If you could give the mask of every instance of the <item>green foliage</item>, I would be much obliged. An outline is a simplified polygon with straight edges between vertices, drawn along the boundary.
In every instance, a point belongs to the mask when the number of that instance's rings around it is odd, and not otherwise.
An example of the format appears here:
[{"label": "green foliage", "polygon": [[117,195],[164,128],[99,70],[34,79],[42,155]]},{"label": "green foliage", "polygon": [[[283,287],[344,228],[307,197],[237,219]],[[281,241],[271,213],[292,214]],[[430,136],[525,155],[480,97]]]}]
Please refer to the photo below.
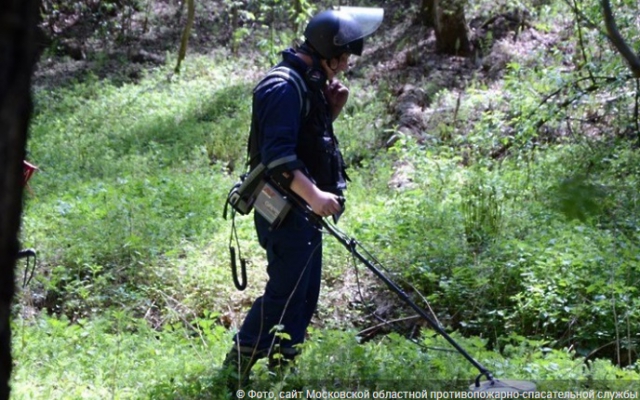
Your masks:
[{"label": "green foliage", "polygon": [[275,0],[257,2],[244,0],[226,0],[222,2],[230,23],[231,33],[230,49],[235,55],[242,49],[247,50],[256,46],[263,51],[265,60],[270,64],[278,62],[281,49],[290,45],[292,41],[301,36],[303,27],[314,12],[315,6],[306,0],[287,1]]},{"label": "green foliage", "polygon": [[469,178],[459,192],[462,198],[461,211],[464,223],[465,236],[469,245],[475,248],[479,248],[485,245],[494,238],[502,231],[503,207],[505,200],[499,191],[499,186],[501,182],[490,182],[486,175],[486,171],[475,172],[471,169]]},{"label": "green foliage", "polygon": [[[42,284],[57,304],[50,307],[58,312],[85,314],[112,304],[139,302],[144,288],[176,284],[175,275],[170,267],[184,252],[180,249],[187,243],[206,248],[212,236],[220,238],[215,246],[223,252],[227,229],[222,224],[221,212],[226,189],[234,180],[223,172],[244,163],[251,86],[242,83],[222,87],[230,81],[223,70],[214,71],[196,60],[187,64],[180,81],[165,82],[161,71],[139,85],[127,85],[117,88],[108,83],[92,80],[53,92],[41,92],[36,95],[36,109],[30,145],[31,158],[42,169],[31,185],[37,195],[27,203],[24,236],[28,244],[38,248],[41,265],[49,274]],[[223,260],[216,260],[213,265],[220,265]]]},{"label": "green foliage", "polygon": [[[380,200],[377,214],[369,214],[377,222],[355,227],[355,234],[361,241],[378,243],[385,263],[393,266],[409,282],[407,286],[424,292],[439,315],[464,331],[486,336],[491,346],[496,346],[499,338],[512,333],[552,341],[557,345],[576,348],[583,355],[608,354],[622,360],[636,351],[638,338],[633,332],[637,331],[636,302],[632,298],[638,281],[637,258],[632,255],[639,247],[637,234],[620,239],[620,201],[637,197],[633,183],[627,184],[610,175],[607,165],[611,162],[601,151],[578,146],[546,151],[532,163],[523,163],[517,159],[501,161],[500,167],[475,165],[462,169],[445,152],[435,153],[406,138],[395,145],[403,149],[398,154],[404,175],[405,189]],[[591,183],[567,187],[566,165],[575,165],[578,170],[583,163],[591,166]],[[637,157],[637,151],[627,152],[624,146],[609,151],[626,159],[620,165],[632,165],[626,157]],[[616,187],[616,191],[608,190],[605,200],[600,181]],[[583,223],[570,221],[574,215],[584,216]],[[605,349],[597,349],[605,342],[618,343]],[[619,177],[624,166],[613,173]],[[625,217],[627,224],[636,224]]]},{"label": "green foliage", "polygon": [[558,184],[552,196],[557,202],[558,209],[570,219],[578,219],[584,222],[588,216],[599,215],[601,211],[601,207],[604,196],[603,190],[591,183],[587,182],[585,178],[579,176],[565,179]]},{"label": "green foliage", "polygon": [[[41,318],[35,321],[17,320],[14,324],[14,352],[18,361],[13,378],[13,399],[49,398],[54,399],[102,399],[106,397],[121,399],[225,399],[228,395],[216,367],[224,356],[230,339],[225,329],[213,322],[216,315],[209,313],[185,326],[179,324],[168,326],[163,330],[152,330],[144,322],[123,311],[113,311],[100,318],[78,320],[74,325],[63,319]],[[478,373],[438,335],[431,331],[424,331],[417,345],[396,334],[362,344],[355,341],[354,332],[313,330],[295,365],[296,371],[276,378],[269,377],[264,363],[260,362],[255,368],[251,387],[257,390],[279,391],[295,388],[306,390],[464,390]],[[639,378],[637,371],[616,369],[611,363],[601,360],[587,363],[570,352],[549,349],[545,344],[514,336],[504,339],[504,356],[485,350],[483,340],[476,338],[464,338],[454,333],[454,338],[499,379],[535,380],[541,390],[614,389],[633,389]]]},{"label": "green foliage", "polygon": [[352,82],[345,80],[345,85],[350,86],[350,95],[349,100],[339,119],[335,123],[335,130],[339,133],[341,150],[349,167],[357,168],[362,166],[362,162],[373,159],[384,145],[384,136],[383,127],[387,125],[389,118],[385,115],[384,100],[379,98],[376,92],[367,90],[359,80]]},{"label": "green foliage", "polygon": [[[14,324],[14,356],[18,360],[13,377],[12,399],[102,399],[106,398],[129,399],[146,398],[146,393],[180,391],[189,386],[193,393],[197,392],[188,379],[191,375],[205,374],[209,367],[209,360],[220,358],[226,349],[221,346],[226,338],[225,330],[220,325],[200,330],[200,334],[190,339],[185,329],[157,331],[150,329],[145,321],[134,317],[126,311],[107,311],[99,318],[81,319],[72,324],[68,320],[46,317],[33,321],[17,320]],[[203,388],[211,383],[201,382]]]}]

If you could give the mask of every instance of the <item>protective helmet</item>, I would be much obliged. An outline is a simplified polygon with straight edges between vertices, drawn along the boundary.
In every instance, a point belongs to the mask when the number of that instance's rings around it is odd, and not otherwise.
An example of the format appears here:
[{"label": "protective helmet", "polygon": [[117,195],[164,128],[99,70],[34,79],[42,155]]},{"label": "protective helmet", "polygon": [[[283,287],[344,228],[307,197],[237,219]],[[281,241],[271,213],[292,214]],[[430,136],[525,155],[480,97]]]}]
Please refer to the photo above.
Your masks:
[{"label": "protective helmet", "polygon": [[327,10],[319,13],[312,18],[305,29],[304,36],[322,58],[331,59],[339,56],[344,53],[361,55],[364,47],[364,37],[370,35],[380,26],[383,16],[383,9],[379,8],[353,7],[341,7],[336,10]]}]

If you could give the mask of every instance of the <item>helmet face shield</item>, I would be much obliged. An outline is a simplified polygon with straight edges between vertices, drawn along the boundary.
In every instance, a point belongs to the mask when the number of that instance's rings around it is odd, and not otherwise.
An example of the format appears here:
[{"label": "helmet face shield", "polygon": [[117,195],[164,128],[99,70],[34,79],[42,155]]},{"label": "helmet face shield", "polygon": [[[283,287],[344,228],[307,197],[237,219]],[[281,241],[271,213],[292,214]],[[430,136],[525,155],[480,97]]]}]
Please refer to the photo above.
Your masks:
[{"label": "helmet face shield", "polygon": [[[365,7],[358,7],[338,6],[337,11],[348,14],[357,24],[357,29],[350,29],[349,24],[342,23],[339,30],[340,35],[336,35],[336,45],[343,45],[355,40],[363,38],[370,35],[378,29],[382,22],[384,14],[384,10],[381,8]],[[342,36],[340,39],[345,40],[341,43],[337,43],[338,39],[338,36]],[[341,31],[344,27],[344,33]]]},{"label": "helmet face shield", "polygon": [[381,24],[384,12],[382,8],[354,7],[341,7],[335,10],[323,11],[312,18],[305,31],[305,36],[312,46],[323,58],[328,59],[340,56],[343,52],[361,56],[364,44],[364,37],[374,32]]},{"label": "helmet face shield", "polygon": [[343,46],[355,41],[364,37],[362,30],[357,22],[357,21],[346,16],[344,16],[338,20],[338,29],[333,39],[333,44],[336,46]]}]

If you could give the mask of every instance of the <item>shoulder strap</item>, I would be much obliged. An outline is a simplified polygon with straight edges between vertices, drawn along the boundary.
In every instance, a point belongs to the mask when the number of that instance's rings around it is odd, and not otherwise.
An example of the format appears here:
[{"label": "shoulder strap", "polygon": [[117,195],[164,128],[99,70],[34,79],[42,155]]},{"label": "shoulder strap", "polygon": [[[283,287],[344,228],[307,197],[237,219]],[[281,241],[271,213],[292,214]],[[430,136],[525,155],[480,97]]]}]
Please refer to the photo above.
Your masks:
[{"label": "shoulder strap", "polygon": [[[299,73],[293,69],[284,65],[278,65],[271,69],[262,80],[258,83],[254,89],[254,93],[267,85],[283,80],[292,83],[296,89],[300,103],[300,114],[303,119],[307,117],[310,111],[310,100],[308,94],[309,92],[306,83]],[[254,133],[252,127],[247,144],[247,165],[251,166],[259,154],[251,154],[252,145],[258,145],[252,142],[258,139],[252,137]]]},{"label": "shoulder strap", "polygon": [[308,96],[308,90],[305,82],[298,72],[293,69],[283,65],[279,65],[270,70],[267,74],[254,89],[255,92],[268,84],[272,83],[277,80],[282,79],[292,83],[298,92],[298,97],[300,101],[300,114],[303,118],[308,115],[310,108],[310,102]]}]

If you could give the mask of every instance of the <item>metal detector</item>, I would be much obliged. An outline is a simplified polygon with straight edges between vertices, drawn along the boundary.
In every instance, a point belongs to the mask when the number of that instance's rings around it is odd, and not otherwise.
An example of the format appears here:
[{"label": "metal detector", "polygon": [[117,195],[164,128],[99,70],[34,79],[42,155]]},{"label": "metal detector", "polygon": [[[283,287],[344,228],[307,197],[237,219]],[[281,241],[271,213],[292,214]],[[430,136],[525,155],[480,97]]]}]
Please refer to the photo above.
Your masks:
[{"label": "metal detector", "polygon": [[[346,235],[325,219],[313,212],[306,202],[297,196],[268,179],[263,172],[264,168],[258,168],[258,172],[250,173],[248,178],[237,184],[230,191],[224,212],[225,220],[227,212],[227,204],[231,205],[234,210],[244,215],[249,213],[253,207],[271,223],[271,229],[276,229],[279,224],[285,217],[291,206],[295,206],[308,216],[309,222],[325,230],[334,237],[353,255],[359,260],[407,304],[437,332],[449,342],[456,350],[480,372],[475,381],[469,388],[472,392],[498,392],[504,395],[529,392],[534,392],[536,388],[535,384],[527,381],[507,380],[498,380],[494,378],[492,373],[475,359],[453,339],[450,335],[404,292],[399,286],[382,272],[374,263],[383,267],[379,261],[371,262],[372,255],[365,255],[358,249],[363,247],[353,238]],[[235,258],[235,250],[230,244],[232,273],[236,287],[242,291],[246,286],[246,271],[245,260],[241,258],[241,262],[243,282],[238,282]],[[263,201],[256,201],[262,192]],[[344,198],[339,199],[344,207]],[[482,376],[486,377],[487,381],[481,381]],[[263,194],[265,186],[269,191]],[[333,216],[335,223],[338,216]]]},{"label": "metal detector", "polygon": [[[359,260],[407,304],[438,333],[448,341],[456,350],[480,372],[475,381],[469,388],[473,392],[482,392],[489,393],[494,392],[506,394],[525,393],[535,392],[536,386],[533,382],[513,380],[497,380],[489,370],[476,360],[451,337],[437,322],[432,319],[424,309],[419,306],[393,281],[388,277],[366,256],[358,249],[363,247],[353,238],[346,235],[325,219],[311,211],[308,205],[296,196],[292,194],[289,198],[309,216],[309,221],[318,225],[324,229],[340,242],[347,250]],[[481,381],[482,376],[486,377],[487,381]],[[382,266],[378,260],[374,262]],[[340,200],[344,204],[344,198]]]}]

